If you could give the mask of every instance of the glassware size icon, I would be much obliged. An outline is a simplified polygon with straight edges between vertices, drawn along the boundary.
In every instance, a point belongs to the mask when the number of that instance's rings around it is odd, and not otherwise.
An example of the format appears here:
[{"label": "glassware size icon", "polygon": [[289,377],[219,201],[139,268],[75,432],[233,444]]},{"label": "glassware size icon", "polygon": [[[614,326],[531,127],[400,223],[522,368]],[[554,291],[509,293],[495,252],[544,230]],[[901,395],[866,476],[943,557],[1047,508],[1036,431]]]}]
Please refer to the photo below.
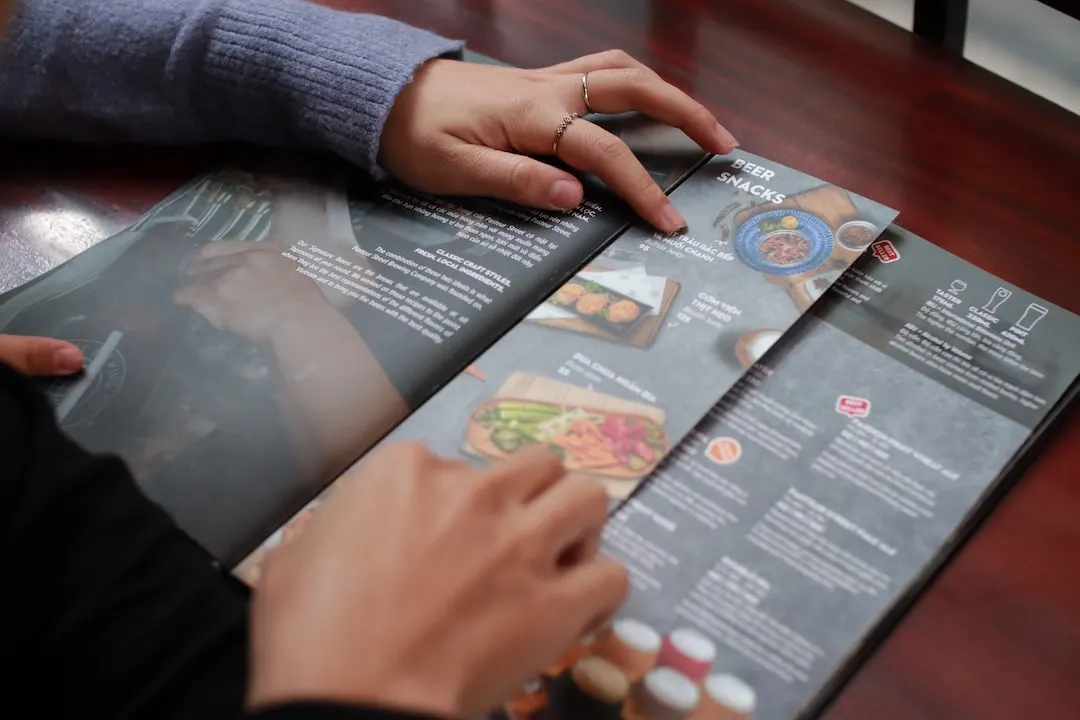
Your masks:
[{"label": "glassware size icon", "polygon": [[997,309],[1012,295],[1012,291],[1000,286],[993,294],[988,302],[983,307],[984,310],[992,314],[996,313]]},{"label": "glassware size icon", "polygon": [[1047,308],[1035,303],[1029,304],[1020,320],[1016,323],[1017,327],[1023,330],[1028,331],[1032,330],[1034,327],[1048,312]]}]

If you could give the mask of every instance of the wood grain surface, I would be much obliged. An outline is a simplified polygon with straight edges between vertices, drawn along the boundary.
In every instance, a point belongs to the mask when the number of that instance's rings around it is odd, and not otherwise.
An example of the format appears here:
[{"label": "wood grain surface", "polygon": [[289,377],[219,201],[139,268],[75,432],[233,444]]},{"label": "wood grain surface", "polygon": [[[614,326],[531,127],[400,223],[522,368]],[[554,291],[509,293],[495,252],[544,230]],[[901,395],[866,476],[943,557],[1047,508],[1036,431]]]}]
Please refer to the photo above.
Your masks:
[{"label": "wood grain surface", "polygon": [[[841,0],[333,0],[334,5],[392,15],[443,34],[466,39],[474,49],[518,66],[540,66],[611,47],[623,48],[710,106],[747,149],[899,209],[902,225],[983,268],[1071,310],[1080,312],[1080,223],[1075,197],[1080,185],[1080,118]],[[1001,506],[845,690],[826,716],[840,720],[1075,718],[1080,710],[1080,521],[1080,415],[1073,413]],[[71,184],[125,212],[136,212],[190,176],[213,152],[122,149],[74,150],[66,147],[0,145],[6,196],[42,181]]]}]

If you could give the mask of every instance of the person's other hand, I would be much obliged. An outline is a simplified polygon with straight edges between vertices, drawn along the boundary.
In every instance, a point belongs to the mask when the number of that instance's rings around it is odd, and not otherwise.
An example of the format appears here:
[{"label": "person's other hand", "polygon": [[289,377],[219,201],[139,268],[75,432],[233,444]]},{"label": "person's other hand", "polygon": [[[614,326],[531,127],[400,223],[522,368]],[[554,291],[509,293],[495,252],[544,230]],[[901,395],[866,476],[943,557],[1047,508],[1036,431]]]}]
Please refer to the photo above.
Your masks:
[{"label": "person's other hand", "polygon": [[80,349],[67,341],[41,337],[0,334],[0,361],[8,365],[17,371],[30,376],[60,376],[74,374],[83,368],[84,356]]},{"label": "person's other hand", "polygon": [[201,249],[187,269],[192,283],[175,293],[174,300],[177,304],[189,306],[217,328],[238,334],[255,343],[268,343],[279,330],[292,324],[303,324],[337,313],[322,294],[314,281],[298,272],[293,262],[281,256],[280,247],[274,243],[255,243],[229,241],[210,244]]},{"label": "person's other hand", "polygon": [[[574,176],[530,156],[552,155],[556,130],[568,113],[586,114],[582,76],[588,72],[589,104],[594,112],[609,114],[638,111],[680,129],[710,152],[727,154],[738,144],[707,109],[622,51],[609,51],[535,71],[440,59],[427,62],[397,98],[384,127],[378,161],[391,175],[416,188],[433,193],[493,196],[540,208],[570,210],[581,204],[584,189]],[[622,140],[581,117],[570,124],[558,145],[558,157],[570,166],[597,176],[624,198],[646,220],[662,231],[682,230],[686,222]]]},{"label": "person's other hand", "polygon": [[495,708],[618,609],[629,588],[624,568],[596,554],[608,507],[605,491],[594,480],[566,475],[558,459],[545,450],[524,450],[484,470],[433,456],[420,445],[404,444],[376,452],[339,483],[298,540],[271,553],[255,593],[252,626],[252,672],[247,703],[257,708],[301,699],[366,704],[458,718],[474,717]]}]

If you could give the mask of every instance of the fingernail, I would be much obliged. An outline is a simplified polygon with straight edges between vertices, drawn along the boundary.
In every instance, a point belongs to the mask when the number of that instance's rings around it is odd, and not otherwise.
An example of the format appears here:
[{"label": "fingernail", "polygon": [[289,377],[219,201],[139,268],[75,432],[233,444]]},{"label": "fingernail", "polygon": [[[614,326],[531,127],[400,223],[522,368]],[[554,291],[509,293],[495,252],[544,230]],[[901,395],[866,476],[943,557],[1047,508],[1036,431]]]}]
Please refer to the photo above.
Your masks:
[{"label": "fingernail", "polygon": [[721,124],[717,123],[716,130],[716,136],[721,152],[725,154],[732,151],[734,148],[739,147],[740,144],[732,134],[725,128]]},{"label": "fingernail", "polygon": [[67,348],[54,351],[53,360],[58,371],[62,372],[73,373],[83,368],[83,356],[78,350],[71,348]]},{"label": "fingernail", "polygon": [[582,187],[576,182],[564,179],[556,180],[552,185],[549,197],[549,201],[552,207],[560,209],[569,210],[578,207],[582,199]]},{"label": "fingernail", "polygon": [[675,232],[683,230],[687,227],[687,223],[685,219],[673,205],[668,203],[661,213],[662,219],[668,232]]}]

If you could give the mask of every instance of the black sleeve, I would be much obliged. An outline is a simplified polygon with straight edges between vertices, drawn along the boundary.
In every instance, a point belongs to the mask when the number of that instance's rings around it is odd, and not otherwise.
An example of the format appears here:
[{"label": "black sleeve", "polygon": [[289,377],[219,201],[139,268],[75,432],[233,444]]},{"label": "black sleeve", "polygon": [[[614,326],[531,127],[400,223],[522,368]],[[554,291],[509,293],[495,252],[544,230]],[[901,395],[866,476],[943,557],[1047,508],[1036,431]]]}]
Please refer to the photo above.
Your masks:
[{"label": "black sleeve", "polygon": [[33,716],[181,719],[249,718],[253,720],[431,720],[412,715],[332,704],[298,703],[244,714],[243,699],[247,678],[248,594],[138,489],[125,465],[116,458],[89,455],[61,433],[54,422],[52,409],[30,381],[0,363],[0,560],[5,573],[4,592],[10,602],[5,641],[0,644],[6,707],[34,708]]},{"label": "black sleeve", "polygon": [[4,668],[5,705],[34,709],[34,716],[134,718],[235,718],[241,715],[247,672],[247,591],[229,580],[206,553],[177,528],[169,516],[139,491],[125,465],[116,458],[89,455],[61,433],[54,422],[52,409],[30,381],[0,363],[0,550],[8,608],[6,637],[0,648]]}]

